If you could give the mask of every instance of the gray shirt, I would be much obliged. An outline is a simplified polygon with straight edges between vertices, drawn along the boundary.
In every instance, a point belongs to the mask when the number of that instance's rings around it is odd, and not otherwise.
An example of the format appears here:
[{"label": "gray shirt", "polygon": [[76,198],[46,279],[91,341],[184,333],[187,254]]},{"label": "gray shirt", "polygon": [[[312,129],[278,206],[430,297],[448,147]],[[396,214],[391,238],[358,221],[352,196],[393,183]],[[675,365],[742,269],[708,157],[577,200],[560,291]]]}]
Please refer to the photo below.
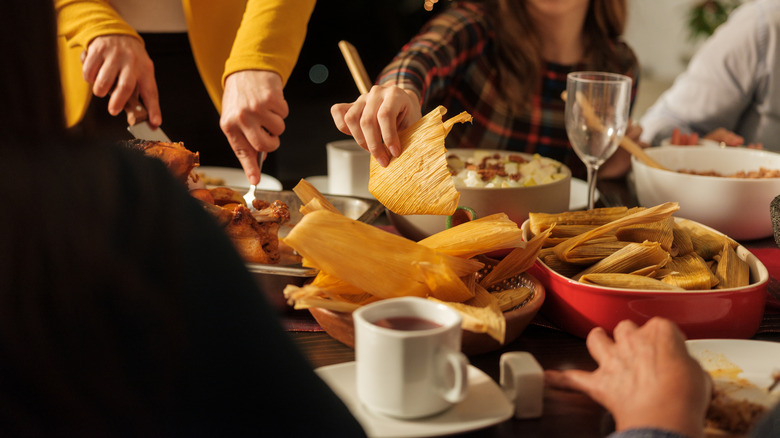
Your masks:
[{"label": "gray shirt", "polygon": [[746,143],[761,142],[765,149],[780,151],[780,0],[755,0],[744,4],[734,11],[726,22],[717,28],[716,32],[704,44],[690,62],[687,69],[647,112],[641,120],[643,130],[641,140],[657,146],[664,139],[670,137],[673,129],[680,128],[683,133],[697,132],[702,136],[718,128],[722,127],[741,135]]}]

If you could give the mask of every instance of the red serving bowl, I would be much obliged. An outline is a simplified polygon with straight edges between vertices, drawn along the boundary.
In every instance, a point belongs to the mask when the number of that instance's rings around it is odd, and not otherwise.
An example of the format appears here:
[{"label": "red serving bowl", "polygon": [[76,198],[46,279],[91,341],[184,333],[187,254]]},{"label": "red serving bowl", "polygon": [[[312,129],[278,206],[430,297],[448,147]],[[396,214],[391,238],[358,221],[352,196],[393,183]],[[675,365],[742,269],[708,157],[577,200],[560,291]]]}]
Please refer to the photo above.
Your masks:
[{"label": "red serving bowl", "polygon": [[[654,291],[605,287],[580,283],[555,272],[538,259],[528,272],[541,281],[547,293],[545,302],[540,313],[557,326],[569,333],[583,338],[595,327],[600,326],[610,333],[620,321],[628,319],[640,325],[656,315],[674,321],[690,339],[713,338],[750,338],[756,333],[763,317],[769,275],[765,265],[742,245],[736,251],[738,256],[747,262],[750,268],[751,284],[745,287],[737,288],[676,292],[672,291]],[[529,224],[528,220],[522,226],[525,237],[530,235]]]}]

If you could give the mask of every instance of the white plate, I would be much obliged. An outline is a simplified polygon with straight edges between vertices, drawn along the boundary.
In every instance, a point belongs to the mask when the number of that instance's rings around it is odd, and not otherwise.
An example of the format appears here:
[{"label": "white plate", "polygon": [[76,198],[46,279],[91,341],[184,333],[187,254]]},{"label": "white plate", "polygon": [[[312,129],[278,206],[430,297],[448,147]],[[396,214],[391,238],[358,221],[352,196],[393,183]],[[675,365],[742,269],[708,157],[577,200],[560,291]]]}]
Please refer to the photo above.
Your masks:
[{"label": "white plate", "polygon": [[[243,169],[226,167],[208,166],[200,166],[195,169],[196,173],[206,176],[210,178],[215,178],[224,180],[224,186],[249,189],[249,184]],[[279,180],[262,172],[260,183],[257,188],[261,190],[282,190],[282,185]]]},{"label": "white plate", "polygon": [[[579,210],[587,208],[587,182],[576,178],[571,178],[570,199],[569,210]],[[328,179],[328,175],[319,175],[315,176],[306,177],[305,180],[312,184],[316,189],[322,193],[329,193]],[[596,190],[595,199],[599,200],[600,193]]]},{"label": "white plate", "polygon": [[441,414],[419,420],[402,420],[374,413],[363,406],[357,397],[355,379],[355,361],[317,368],[316,372],[342,400],[362,426],[369,437],[428,437],[461,433],[485,428],[502,422],[512,417],[514,408],[505,397],[501,389],[492,379],[477,368],[470,365],[468,373],[469,383],[468,393],[465,399]]},{"label": "white plate", "polygon": [[[586,209],[588,205],[588,186],[586,181],[575,178],[571,178],[570,199],[570,205],[569,207],[570,211]],[[595,197],[595,201],[598,201],[600,194],[598,190],[596,190]]]},{"label": "white plate", "polygon": [[724,339],[703,339],[686,341],[687,348],[691,355],[696,358],[705,370],[711,374],[715,382],[723,382],[734,388],[730,393],[733,398],[744,399],[770,407],[780,399],[780,388],[776,388],[770,394],[764,390],[773,382],[772,374],[780,370],[780,343],[767,341]]}]

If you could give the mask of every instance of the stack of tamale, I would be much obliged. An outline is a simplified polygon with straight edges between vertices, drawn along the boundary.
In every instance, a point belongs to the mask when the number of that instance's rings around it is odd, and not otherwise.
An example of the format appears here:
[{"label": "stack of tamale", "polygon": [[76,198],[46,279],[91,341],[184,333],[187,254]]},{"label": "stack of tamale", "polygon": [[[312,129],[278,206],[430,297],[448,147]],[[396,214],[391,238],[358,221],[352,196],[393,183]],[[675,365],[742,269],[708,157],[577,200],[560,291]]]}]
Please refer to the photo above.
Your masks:
[{"label": "stack of tamale", "polygon": [[745,286],[750,283],[749,266],[734,252],[738,245],[733,239],[691,221],[672,217],[673,213],[679,209],[677,203],[667,203],[650,208],[629,209],[625,207],[605,208],[557,214],[531,213],[529,217],[530,232],[534,234],[547,230],[549,234],[539,255],[540,260],[552,270],[580,282],[610,287],[653,290],[708,290],[714,288],[729,288]]}]

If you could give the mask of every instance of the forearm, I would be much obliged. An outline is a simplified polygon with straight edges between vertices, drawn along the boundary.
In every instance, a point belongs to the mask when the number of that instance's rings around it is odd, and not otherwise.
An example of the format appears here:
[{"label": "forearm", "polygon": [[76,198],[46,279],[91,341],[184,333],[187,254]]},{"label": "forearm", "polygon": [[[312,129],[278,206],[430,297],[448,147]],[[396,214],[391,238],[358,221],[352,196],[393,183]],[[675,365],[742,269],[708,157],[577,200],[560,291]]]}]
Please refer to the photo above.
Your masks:
[{"label": "forearm", "polygon": [[306,36],[307,25],[315,4],[315,0],[250,0],[235,39],[222,79],[223,84],[226,77],[236,71],[249,70],[268,70],[278,73],[285,84],[295,65]]},{"label": "forearm", "polygon": [[131,35],[142,41],[137,32],[123,20],[107,1],[101,0],[55,0],[54,5],[56,10],[58,34],[67,39],[69,47],[79,47],[86,49],[90,42],[95,38],[102,35]]}]

